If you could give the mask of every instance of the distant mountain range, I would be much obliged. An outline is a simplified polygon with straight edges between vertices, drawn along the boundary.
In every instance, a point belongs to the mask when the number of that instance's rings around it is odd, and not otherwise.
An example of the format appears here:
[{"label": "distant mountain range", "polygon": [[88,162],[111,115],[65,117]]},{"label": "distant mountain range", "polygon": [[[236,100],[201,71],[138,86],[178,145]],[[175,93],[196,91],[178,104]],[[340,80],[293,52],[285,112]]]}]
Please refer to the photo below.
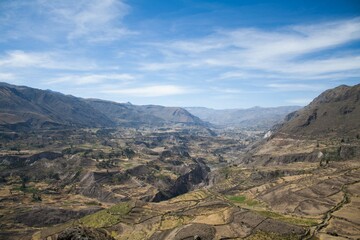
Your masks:
[{"label": "distant mountain range", "polygon": [[86,99],[85,102],[95,109],[111,119],[116,125],[129,126],[135,126],[148,125],[152,126],[164,124],[175,123],[179,123],[195,125],[202,125],[204,126],[208,124],[204,122],[184,109],[179,107],[167,107],[156,105],[134,105],[130,103],[119,103],[95,99]]},{"label": "distant mountain range", "polygon": [[339,132],[346,134],[359,134],[355,129],[360,129],[360,84],[352,87],[343,85],[326,91],[316,98],[309,105],[304,108],[297,106],[290,106],[271,108],[256,107],[247,109],[236,109],[218,110],[201,107],[191,107],[187,108],[146,105],[141,106],[128,103],[119,103],[96,99],[84,99],[48,90],[43,90],[22,86],[17,86],[4,83],[0,83],[0,127],[12,130],[38,128],[81,127],[110,127],[121,126],[128,127],[151,126],[163,126],[169,124],[179,124],[209,126],[208,122],[215,125],[222,126],[250,128],[258,130],[267,130],[278,124],[278,132],[293,135],[330,135]]},{"label": "distant mountain range", "polygon": [[284,119],[286,115],[297,110],[302,107],[296,106],[282,106],[284,107],[265,108],[259,107],[255,107],[247,109],[233,109],[217,110],[209,108],[199,107],[189,107],[184,109],[188,110],[192,114],[198,117],[203,120],[219,126],[237,127],[248,128],[252,128],[264,130],[270,129],[273,125],[281,123]]},{"label": "distant mountain range", "polygon": [[138,106],[127,103],[117,103],[108,101],[93,99],[85,99],[63,94],[49,90],[43,90],[22,86],[17,86],[4,83],[0,83],[0,126],[3,128],[17,130],[21,129],[42,128],[77,127],[101,127],[130,126],[137,127],[143,125],[160,126],[166,124],[174,124],[179,123],[193,125],[208,125],[184,109],[173,107],[167,107],[152,105]]}]

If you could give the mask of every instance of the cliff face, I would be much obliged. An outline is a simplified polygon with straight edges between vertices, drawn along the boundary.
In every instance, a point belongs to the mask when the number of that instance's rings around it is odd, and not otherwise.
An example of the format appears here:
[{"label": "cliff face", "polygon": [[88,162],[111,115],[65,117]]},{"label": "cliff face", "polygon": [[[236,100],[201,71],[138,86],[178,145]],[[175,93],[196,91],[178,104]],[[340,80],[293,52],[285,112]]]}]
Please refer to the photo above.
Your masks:
[{"label": "cliff face", "polygon": [[210,171],[210,168],[201,160],[195,160],[195,167],[185,174],[180,176],[174,183],[165,190],[162,190],[157,193],[152,200],[154,202],[158,202],[170,199],[171,198],[175,197],[188,192],[192,190],[198,185],[206,181],[207,176]]}]

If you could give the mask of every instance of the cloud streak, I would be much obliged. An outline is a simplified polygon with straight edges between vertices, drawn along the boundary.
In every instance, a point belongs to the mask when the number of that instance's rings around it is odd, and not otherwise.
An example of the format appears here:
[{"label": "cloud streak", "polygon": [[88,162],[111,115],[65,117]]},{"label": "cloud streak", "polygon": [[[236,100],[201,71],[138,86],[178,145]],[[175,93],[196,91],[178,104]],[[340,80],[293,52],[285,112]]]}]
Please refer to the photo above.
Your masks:
[{"label": "cloud streak", "polygon": [[104,93],[115,94],[131,96],[138,97],[158,97],[176,95],[180,95],[187,94],[193,92],[193,91],[181,86],[171,85],[155,85],[153,86],[148,86],[132,88],[122,89],[113,89],[103,90],[102,92]]},{"label": "cloud streak", "polygon": [[[316,55],[327,50],[333,50],[338,47],[360,39],[360,18],[348,20],[329,22],[319,24],[291,26],[273,31],[266,31],[259,29],[249,28],[230,30],[222,30],[203,38],[168,42],[153,43],[158,49],[160,53],[165,51],[164,61],[142,64],[141,70],[155,71],[166,69],[171,70],[188,69],[209,67],[216,68],[233,68],[232,73],[222,73],[219,79],[249,77],[249,72],[252,71],[251,75],[256,77],[256,70],[262,77],[265,71],[267,76],[282,78],[286,77],[293,78],[295,74],[299,79],[315,78],[328,73],[330,78],[332,73],[345,73],[349,71],[360,70],[359,53],[350,53],[339,55],[333,53],[324,57]],[[307,56],[314,53],[315,57]],[[233,69],[238,69],[236,73]]]},{"label": "cloud streak", "polygon": [[79,70],[77,71],[95,69],[98,67],[96,63],[90,60],[80,59],[82,58],[73,59],[70,54],[65,54],[58,52],[27,52],[20,50],[16,50],[12,51],[7,51],[4,55],[0,56],[0,67],[5,68],[29,68],[36,69],[34,68],[45,69],[51,69],[74,70]]},{"label": "cloud streak", "polygon": [[[60,39],[67,41],[74,42],[81,40],[88,42],[105,42],[118,40],[126,36],[135,34],[135,32],[128,29],[123,23],[123,19],[130,11],[130,7],[121,0],[81,0],[75,1],[67,0],[57,1],[36,0],[32,1],[8,1],[0,4],[0,9],[3,13],[0,17],[1,24],[0,29],[3,35],[3,39],[23,39],[30,38],[48,42],[56,42]],[[17,12],[23,12],[19,16]]]},{"label": "cloud streak", "polygon": [[126,28],[120,21],[129,13],[129,6],[123,2],[118,0],[101,0],[85,1],[78,1],[74,6],[74,1],[64,1],[55,3],[46,1],[42,3],[44,7],[50,9],[50,12],[54,21],[66,26],[69,31],[67,36],[69,40],[80,38],[86,38],[90,41],[110,41],[115,40],[127,35],[135,33]]},{"label": "cloud streak", "polygon": [[327,88],[322,85],[316,84],[310,84],[312,85],[307,84],[303,84],[285,83],[270,83],[272,84],[268,84],[267,87],[275,90],[276,91],[288,92],[299,91],[313,91],[317,92],[320,91],[325,88]]},{"label": "cloud streak", "polygon": [[94,74],[72,75],[68,75],[56,78],[51,80],[46,83],[51,84],[53,84],[66,83],[78,85],[84,85],[102,83],[113,82],[114,84],[121,83],[126,83],[133,82],[136,78],[134,75],[128,74],[110,73],[106,73],[108,74]]}]

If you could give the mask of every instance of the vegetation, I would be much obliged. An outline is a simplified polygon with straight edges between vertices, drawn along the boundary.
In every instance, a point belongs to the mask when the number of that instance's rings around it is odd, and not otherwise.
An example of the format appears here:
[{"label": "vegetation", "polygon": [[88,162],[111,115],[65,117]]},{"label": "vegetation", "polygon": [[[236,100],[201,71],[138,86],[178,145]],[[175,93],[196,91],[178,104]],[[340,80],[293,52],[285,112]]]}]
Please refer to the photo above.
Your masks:
[{"label": "vegetation", "polygon": [[246,205],[252,207],[260,204],[260,202],[256,200],[252,199],[248,199],[245,195],[240,195],[238,196],[227,196],[227,198],[231,201],[235,203],[237,203],[241,205]]},{"label": "vegetation", "polygon": [[38,189],[30,186],[26,186],[25,188],[22,184],[22,186],[16,187],[11,190],[14,191],[21,191],[25,193],[38,193],[39,191]]},{"label": "vegetation", "polygon": [[226,178],[224,179],[228,179],[230,176],[231,172],[230,167],[225,167],[220,170],[222,175]]},{"label": "vegetation", "polygon": [[304,226],[313,226],[318,224],[318,220],[307,218],[303,218],[291,216],[288,216],[273,212],[269,211],[258,211],[258,213],[266,217],[268,217],[274,219],[275,219],[289,223]]},{"label": "vegetation", "polygon": [[130,203],[126,202],[127,203],[121,203],[114,206],[108,209],[104,210],[102,210],[93,214],[86,216],[83,218],[79,220],[82,224],[88,227],[100,228],[113,226],[119,222],[120,222],[121,218],[128,213],[131,209]]}]

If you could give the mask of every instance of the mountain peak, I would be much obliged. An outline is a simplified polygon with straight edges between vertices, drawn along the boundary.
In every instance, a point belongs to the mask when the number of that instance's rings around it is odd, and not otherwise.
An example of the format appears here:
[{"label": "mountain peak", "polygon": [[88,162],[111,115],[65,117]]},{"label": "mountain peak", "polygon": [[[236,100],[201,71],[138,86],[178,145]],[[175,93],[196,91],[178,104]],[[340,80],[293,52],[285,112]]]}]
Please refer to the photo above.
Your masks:
[{"label": "mountain peak", "polygon": [[354,86],[353,87],[345,85],[341,85],[332,89],[326,90],[313,100],[311,104],[319,104],[333,102],[342,101],[352,97],[356,98],[356,94],[360,92],[360,84]]}]

